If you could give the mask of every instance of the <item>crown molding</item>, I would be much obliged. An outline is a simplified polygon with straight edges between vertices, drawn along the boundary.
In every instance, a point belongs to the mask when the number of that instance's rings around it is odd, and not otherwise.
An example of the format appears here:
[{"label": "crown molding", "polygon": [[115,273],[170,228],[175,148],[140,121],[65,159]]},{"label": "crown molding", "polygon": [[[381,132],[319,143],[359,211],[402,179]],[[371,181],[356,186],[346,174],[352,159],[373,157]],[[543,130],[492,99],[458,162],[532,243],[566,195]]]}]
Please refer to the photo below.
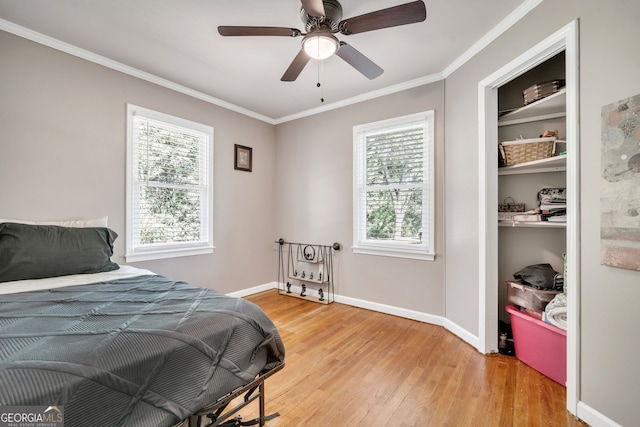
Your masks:
[{"label": "crown molding", "polygon": [[314,115],[368,100],[395,93],[405,90],[428,84],[443,80],[443,76],[440,72],[429,76],[423,77],[402,83],[390,86],[353,97],[327,104],[323,106],[307,110],[297,113],[279,118],[274,120],[275,124],[279,124]]},{"label": "crown molding", "polygon": [[311,109],[278,118],[269,117],[160,77],[113,60],[15,24],[0,18],[0,29],[18,36],[66,53],[166,88],[273,125],[279,124],[318,114],[409,89],[443,80],[457,70],[511,27],[544,0],[527,0],[488,33],[479,40],[441,72],[384,88]]},{"label": "crown molding", "polygon": [[475,43],[467,50],[442,71],[443,77],[446,78],[470,60],[515,24],[544,0],[527,0],[504,19],[496,26]]},{"label": "crown molding", "polygon": [[175,91],[201,100],[271,124],[275,124],[273,119],[268,117],[220,99],[211,96],[190,88],[152,74],[102,56],[70,44],[15,24],[5,20],[0,19],[0,29],[26,39],[63,52],[97,64]]}]

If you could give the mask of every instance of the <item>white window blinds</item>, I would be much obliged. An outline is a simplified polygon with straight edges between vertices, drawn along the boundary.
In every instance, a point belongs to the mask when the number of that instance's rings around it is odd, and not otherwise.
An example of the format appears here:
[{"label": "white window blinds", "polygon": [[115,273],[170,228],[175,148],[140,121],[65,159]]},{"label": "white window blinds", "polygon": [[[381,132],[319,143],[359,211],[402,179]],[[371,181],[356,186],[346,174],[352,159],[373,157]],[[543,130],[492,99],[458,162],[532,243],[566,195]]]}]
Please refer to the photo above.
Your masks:
[{"label": "white window blinds", "polygon": [[127,260],[151,259],[211,252],[213,246],[212,219],[212,156],[213,128],[135,106],[128,106],[129,139],[128,144],[128,195]]},{"label": "white window blinds", "polygon": [[354,128],[355,189],[354,216],[354,250],[364,252],[380,248],[389,255],[419,257],[433,252],[433,111],[360,126]]}]

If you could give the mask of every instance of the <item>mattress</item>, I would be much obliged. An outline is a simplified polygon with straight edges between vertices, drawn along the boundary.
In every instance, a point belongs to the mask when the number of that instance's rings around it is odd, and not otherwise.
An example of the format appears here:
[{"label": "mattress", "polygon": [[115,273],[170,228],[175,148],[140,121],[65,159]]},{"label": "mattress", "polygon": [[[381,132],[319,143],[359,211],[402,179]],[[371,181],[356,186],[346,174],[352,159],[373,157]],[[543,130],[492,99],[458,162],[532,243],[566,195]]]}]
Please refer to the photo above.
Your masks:
[{"label": "mattress", "polygon": [[275,326],[259,307],[243,299],[230,297],[210,289],[205,289],[144,271],[132,271],[125,268],[120,271],[62,278],[4,283],[5,293],[0,296],[0,406],[42,405],[63,407],[65,427],[78,426],[172,426],[233,390],[254,380],[257,375],[284,362],[284,346]]}]

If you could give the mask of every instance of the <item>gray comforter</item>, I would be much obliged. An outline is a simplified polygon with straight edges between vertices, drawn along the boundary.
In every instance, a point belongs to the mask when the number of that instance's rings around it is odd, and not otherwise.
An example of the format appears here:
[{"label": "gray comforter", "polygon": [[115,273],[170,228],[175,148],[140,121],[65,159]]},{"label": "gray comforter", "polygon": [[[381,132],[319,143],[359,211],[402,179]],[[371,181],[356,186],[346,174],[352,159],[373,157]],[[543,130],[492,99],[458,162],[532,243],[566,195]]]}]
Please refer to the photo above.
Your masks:
[{"label": "gray comforter", "polygon": [[0,405],[55,405],[64,407],[65,427],[114,426],[171,426],[234,389],[251,381],[261,373],[284,361],[284,346],[275,326],[259,307],[243,299],[229,297],[212,290],[200,288],[160,276],[143,276],[101,283],[0,296]]}]

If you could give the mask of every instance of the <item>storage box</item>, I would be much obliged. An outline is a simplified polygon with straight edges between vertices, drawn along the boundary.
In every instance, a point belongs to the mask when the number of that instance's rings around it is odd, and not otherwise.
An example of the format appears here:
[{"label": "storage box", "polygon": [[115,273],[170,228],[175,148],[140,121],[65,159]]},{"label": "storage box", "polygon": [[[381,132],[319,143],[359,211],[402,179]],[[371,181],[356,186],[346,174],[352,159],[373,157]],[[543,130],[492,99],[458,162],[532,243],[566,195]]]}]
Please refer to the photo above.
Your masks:
[{"label": "storage box", "polygon": [[566,331],[521,312],[516,306],[507,306],[506,309],[510,316],[516,356],[520,360],[546,376],[564,386],[566,385]]},{"label": "storage box", "polygon": [[500,212],[499,210],[498,215],[498,221],[513,223],[513,218],[515,215],[522,214],[522,212]]},{"label": "storage box", "polygon": [[524,104],[527,105],[538,100],[558,92],[561,88],[565,86],[565,80],[553,80],[533,85],[523,91]]},{"label": "storage box", "polygon": [[521,213],[513,216],[512,219],[513,224],[520,223],[541,222],[542,220],[542,215],[537,213]]},{"label": "storage box", "polygon": [[509,303],[534,310],[544,310],[546,306],[560,291],[550,290],[540,290],[518,282],[512,281],[507,281],[507,299]]},{"label": "storage box", "polygon": [[548,158],[554,155],[556,137],[546,137],[544,138],[535,138],[501,142],[500,145],[503,151],[504,165],[509,166],[532,161]]}]

